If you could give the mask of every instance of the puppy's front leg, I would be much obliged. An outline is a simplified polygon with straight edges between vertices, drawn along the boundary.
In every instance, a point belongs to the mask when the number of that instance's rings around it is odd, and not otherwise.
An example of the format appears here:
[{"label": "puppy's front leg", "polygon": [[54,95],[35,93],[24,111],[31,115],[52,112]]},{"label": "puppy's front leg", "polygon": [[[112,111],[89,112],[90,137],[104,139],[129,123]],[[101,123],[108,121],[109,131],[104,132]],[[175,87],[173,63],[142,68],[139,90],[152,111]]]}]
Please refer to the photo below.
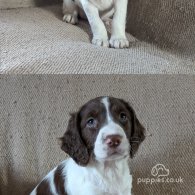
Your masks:
[{"label": "puppy's front leg", "polygon": [[87,0],[81,0],[82,5],[87,17],[92,30],[93,36],[92,43],[96,45],[101,46],[108,47],[109,45],[107,32],[105,26],[103,22],[100,18],[98,9],[90,2]]},{"label": "puppy's front leg", "polygon": [[112,32],[110,42],[111,47],[118,48],[124,48],[129,47],[129,42],[126,37],[125,33],[126,19],[127,9],[127,5],[128,1],[126,0],[115,0],[114,3],[115,12],[113,17],[112,26]]}]

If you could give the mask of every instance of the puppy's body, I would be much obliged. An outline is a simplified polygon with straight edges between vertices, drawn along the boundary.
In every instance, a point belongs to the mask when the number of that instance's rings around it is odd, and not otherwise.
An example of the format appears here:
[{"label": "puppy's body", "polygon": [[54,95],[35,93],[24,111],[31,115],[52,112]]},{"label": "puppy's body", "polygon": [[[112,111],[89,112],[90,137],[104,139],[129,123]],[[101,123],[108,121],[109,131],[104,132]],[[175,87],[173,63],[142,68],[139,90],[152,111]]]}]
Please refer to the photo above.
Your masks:
[{"label": "puppy's body", "polygon": [[[129,170],[128,166],[127,159],[120,162],[109,162],[100,164],[98,163],[89,164],[85,167],[78,166],[72,159],[68,159],[64,161],[60,165],[52,170],[34,190],[30,195],[42,194],[42,195],[46,194],[51,195],[51,194],[56,195],[89,195],[130,195],[132,179],[130,173],[129,175]],[[61,169],[60,181],[65,181],[61,187],[58,179],[58,182],[54,179],[58,169]],[[48,189],[43,189],[42,190],[40,186],[44,183],[45,188],[47,186]],[[125,182],[129,180],[129,183]]]},{"label": "puppy's body", "polygon": [[130,174],[128,163],[129,156],[132,157],[137,150],[140,144],[144,139],[144,129],[138,121],[132,108],[125,102],[116,98],[106,97],[100,97],[90,101],[83,106],[78,113],[73,114],[71,118],[67,129],[62,140],[62,149],[70,155],[70,158],[62,162],[57,168],[53,169],[33,191],[30,195],[110,195],[131,195],[132,178]]},{"label": "puppy's body", "polygon": [[[126,37],[125,32],[126,17],[127,7],[127,0],[63,0],[63,11],[64,15],[63,20],[69,23],[74,24],[78,23],[78,15],[83,18],[87,18],[90,24],[93,34],[92,43],[96,45],[108,47],[110,42],[110,46],[116,48],[122,48],[129,47],[129,42]],[[110,21],[113,16],[112,25],[112,31],[110,41],[108,41],[108,37],[106,29],[104,23],[101,21]]]}]

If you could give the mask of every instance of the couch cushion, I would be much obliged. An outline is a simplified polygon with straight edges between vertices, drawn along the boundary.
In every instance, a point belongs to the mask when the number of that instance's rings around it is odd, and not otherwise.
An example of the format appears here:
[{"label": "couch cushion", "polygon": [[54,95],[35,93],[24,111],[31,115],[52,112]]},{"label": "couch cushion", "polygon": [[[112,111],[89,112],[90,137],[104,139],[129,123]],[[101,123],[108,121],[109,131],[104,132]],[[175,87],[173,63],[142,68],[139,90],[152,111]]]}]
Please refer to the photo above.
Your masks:
[{"label": "couch cushion", "polygon": [[59,2],[59,0],[46,0],[48,1],[42,0],[1,0],[0,3],[0,9],[4,9],[17,8],[26,7],[37,6],[41,6],[45,5],[52,4]]},{"label": "couch cushion", "polygon": [[[7,76],[0,76],[0,106],[1,106],[0,119],[0,194],[7,195],[25,195],[53,168],[66,158],[65,154],[60,148],[57,138],[61,137],[64,133],[69,119],[69,113],[77,111],[79,107],[92,98],[108,94],[112,96],[122,98],[131,103],[140,121],[146,129],[146,138],[139,149],[135,157],[130,161],[133,178],[133,189],[134,195],[190,195],[194,194],[194,152],[195,109],[195,80],[194,76],[178,75],[173,76],[167,75],[110,75],[40,75],[27,75]],[[137,183],[139,178],[158,179],[150,174],[152,169],[158,163],[163,164],[170,172],[168,178],[178,179],[180,177],[184,179],[182,183],[171,182],[167,183],[160,182],[156,182],[152,184],[147,184],[143,182]]]},{"label": "couch cushion", "polygon": [[195,73],[194,58],[191,56],[181,54],[158,48],[157,46],[137,40],[137,42],[129,33],[128,36],[132,43],[129,49],[118,49],[104,48],[95,46],[90,43],[91,37],[91,31],[87,22],[82,20],[78,26],[67,24],[62,21],[61,7],[57,6],[52,6],[48,7],[15,9],[9,10],[1,10],[0,14],[1,22],[0,28],[1,30],[1,61],[0,72],[3,73],[85,73]]},{"label": "couch cushion", "polygon": [[136,0],[130,0],[129,3],[128,8],[127,27],[127,31],[138,38],[139,40],[143,40],[151,43],[152,42],[164,49],[170,51],[174,53],[179,53],[182,55],[193,56],[195,53],[195,2],[194,0],[146,0],[142,1]]}]

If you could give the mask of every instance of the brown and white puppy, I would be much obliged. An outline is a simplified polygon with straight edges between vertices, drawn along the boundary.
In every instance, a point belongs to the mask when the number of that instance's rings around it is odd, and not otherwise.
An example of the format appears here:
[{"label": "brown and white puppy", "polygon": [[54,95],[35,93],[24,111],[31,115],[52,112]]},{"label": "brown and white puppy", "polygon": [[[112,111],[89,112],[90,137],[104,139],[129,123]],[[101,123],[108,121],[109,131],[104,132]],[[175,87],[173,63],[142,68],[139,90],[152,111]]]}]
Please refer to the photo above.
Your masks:
[{"label": "brown and white puppy", "polygon": [[[63,0],[63,15],[64,13],[63,19],[64,21],[75,25],[78,21],[78,16],[83,18],[87,18],[91,27],[93,35],[92,43],[96,45],[101,46],[108,47],[109,45],[114,48],[124,48],[129,47],[129,42],[126,37],[125,32],[126,21],[127,7],[128,0]],[[108,42],[108,36],[107,31],[103,22],[104,21],[110,21],[112,17],[112,28],[111,37]]]},{"label": "brown and white puppy", "polygon": [[89,101],[77,112],[71,115],[67,129],[63,137],[61,138],[62,144],[61,148],[71,156],[57,167],[52,170],[38,185],[30,195],[42,195],[46,194],[53,195],[124,195],[131,195],[132,178],[130,174],[128,163],[129,157],[133,157],[145,137],[144,134],[144,129],[138,120],[133,109],[128,103],[123,100],[111,97],[99,97]]}]

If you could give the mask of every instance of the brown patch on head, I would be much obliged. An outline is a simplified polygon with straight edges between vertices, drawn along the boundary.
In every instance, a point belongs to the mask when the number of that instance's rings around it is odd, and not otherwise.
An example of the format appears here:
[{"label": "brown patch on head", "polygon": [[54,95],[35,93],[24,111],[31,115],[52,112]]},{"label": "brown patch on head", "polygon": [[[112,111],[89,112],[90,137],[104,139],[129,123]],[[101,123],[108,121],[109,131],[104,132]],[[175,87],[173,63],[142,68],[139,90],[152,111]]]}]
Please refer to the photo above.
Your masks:
[{"label": "brown patch on head", "polygon": [[62,164],[58,166],[54,174],[54,182],[57,193],[61,195],[67,195],[66,191],[65,190],[65,176],[63,174],[64,165]]},{"label": "brown patch on head", "polygon": [[36,192],[37,195],[52,195],[53,193],[51,191],[49,182],[45,179],[38,185]]},{"label": "brown patch on head", "polygon": [[68,124],[68,127],[64,135],[61,139],[62,140],[62,144],[61,148],[74,159],[76,163],[83,166],[87,165],[88,162],[91,154],[93,150],[94,144],[99,130],[105,121],[105,110],[104,106],[101,102],[102,97],[98,97],[88,102],[76,113],[72,114]]},{"label": "brown patch on head", "polygon": [[120,125],[124,130],[129,141],[131,147],[130,152],[130,157],[133,157],[137,151],[141,143],[145,138],[144,132],[146,131],[137,118],[135,112],[131,106],[126,102],[124,100],[111,97],[109,99],[110,105],[109,109],[112,115],[114,121]]},{"label": "brown patch on head", "polygon": [[79,113],[80,119],[80,123],[81,133],[84,141],[88,149],[91,151],[94,149],[94,144],[99,131],[104,124],[106,120],[106,110],[104,106],[101,101],[103,97],[99,97],[90,101],[82,107]]}]

